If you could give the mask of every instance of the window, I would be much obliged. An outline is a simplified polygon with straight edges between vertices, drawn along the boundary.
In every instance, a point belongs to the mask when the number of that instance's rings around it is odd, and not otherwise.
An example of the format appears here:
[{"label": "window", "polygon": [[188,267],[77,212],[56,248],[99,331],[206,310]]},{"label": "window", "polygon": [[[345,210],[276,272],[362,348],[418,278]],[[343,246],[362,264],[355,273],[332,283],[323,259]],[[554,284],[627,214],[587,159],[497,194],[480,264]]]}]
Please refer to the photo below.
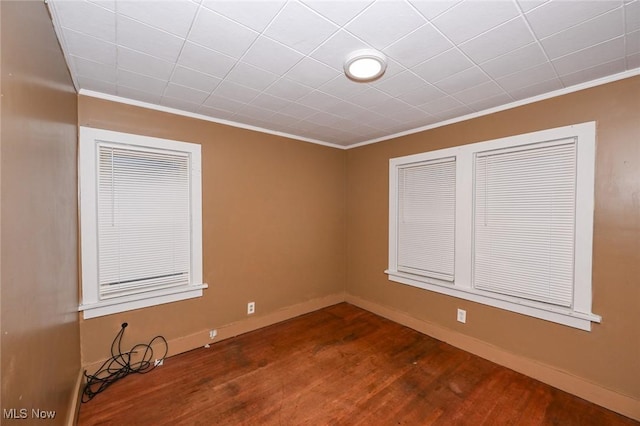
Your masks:
[{"label": "window", "polygon": [[202,281],[201,205],[200,145],[81,127],[79,160],[80,184],[82,275],[82,303],[80,307],[86,319],[201,296],[206,285]]},{"label": "window", "polygon": [[390,280],[509,310],[590,331],[591,322],[600,322],[601,318],[591,312],[591,272],[595,146],[595,122],[571,126],[397,158],[390,160],[390,238],[388,275]]}]

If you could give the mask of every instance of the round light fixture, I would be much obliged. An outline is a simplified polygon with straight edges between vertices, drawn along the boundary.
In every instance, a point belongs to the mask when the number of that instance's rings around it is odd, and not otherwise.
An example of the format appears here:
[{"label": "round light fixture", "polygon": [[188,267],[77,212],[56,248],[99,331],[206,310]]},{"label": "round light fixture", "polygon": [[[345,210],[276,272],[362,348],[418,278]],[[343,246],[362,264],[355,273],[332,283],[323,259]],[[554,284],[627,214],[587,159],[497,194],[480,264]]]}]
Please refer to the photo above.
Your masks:
[{"label": "round light fixture", "polygon": [[344,65],[345,74],[352,80],[359,82],[368,82],[373,81],[381,77],[384,73],[386,69],[386,58],[382,53],[369,49],[354,51],[347,58]]}]

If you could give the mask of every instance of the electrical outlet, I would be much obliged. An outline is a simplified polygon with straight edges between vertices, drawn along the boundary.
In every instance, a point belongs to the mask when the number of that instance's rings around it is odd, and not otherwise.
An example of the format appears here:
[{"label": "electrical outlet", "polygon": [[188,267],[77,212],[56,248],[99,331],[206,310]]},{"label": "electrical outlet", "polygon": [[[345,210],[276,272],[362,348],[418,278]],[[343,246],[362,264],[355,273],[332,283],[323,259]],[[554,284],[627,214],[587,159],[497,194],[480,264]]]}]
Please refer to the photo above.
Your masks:
[{"label": "electrical outlet", "polygon": [[461,309],[457,309],[457,321],[462,323],[466,323],[466,310]]},{"label": "electrical outlet", "polygon": [[164,359],[156,359],[154,363],[154,366],[162,366],[163,364]]},{"label": "electrical outlet", "polygon": [[255,313],[255,302],[248,302],[247,307],[247,314],[250,315]]},{"label": "electrical outlet", "polygon": [[210,334],[210,339],[214,339],[217,335],[217,330],[213,329],[214,330],[210,330],[209,336]]}]

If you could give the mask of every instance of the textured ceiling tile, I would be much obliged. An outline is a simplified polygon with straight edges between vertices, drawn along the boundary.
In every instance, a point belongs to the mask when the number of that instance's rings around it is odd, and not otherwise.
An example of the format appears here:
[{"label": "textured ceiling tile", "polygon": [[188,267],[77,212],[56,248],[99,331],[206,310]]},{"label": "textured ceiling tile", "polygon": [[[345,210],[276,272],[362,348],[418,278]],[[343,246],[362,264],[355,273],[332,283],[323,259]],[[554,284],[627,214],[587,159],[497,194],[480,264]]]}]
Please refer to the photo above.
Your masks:
[{"label": "textured ceiling tile", "polygon": [[115,83],[107,82],[86,77],[80,76],[77,77],[78,83],[83,89],[88,90],[94,91],[107,94],[115,95],[117,94],[116,85]]},{"label": "textured ceiling tile", "polygon": [[469,106],[464,105],[459,107],[458,107],[447,110],[441,111],[440,113],[433,115],[440,121],[444,121],[457,118],[474,112]]},{"label": "textured ceiling tile", "polygon": [[291,2],[286,5],[265,31],[263,34],[297,51],[308,54],[320,45],[335,32],[339,29],[335,24],[320,16],[306,7],[298,3]]},{"label": "textured ceiling tile", "polygon": [[526,18],[537,36],[543,38],[571,27],[622,5],[622,1],[605,0],[601,1],[579,0],[572,1],[551,1],[526,13]]},{"label": "textured ceiling tile", "polygon": [[172,108],[184,111],[193,112],[197,112],[201,105],[198,103],[194,103],[186,101],[181,99],[177,99],[165,96],[163,96],[160,102],[161,105]]},{"label": "textured ceiling tile", "polygon": [[[349,32],[366,41],[378,49],[383,49],[419,27],[425,23],[425,19],[406,3],[402,2],[398,2],[383,1],[381,2],[376,2],[351,22],[345,27]],[[388,19],[391,15],[394,19]]]},{"label": "textured ceiling tile", "polygon": [[441,0],[437,1],[429,0],[409,0],[410,2],[426,19],[431,20],[442,14],[444,12],[460,2],[462,0]]},{"label": "textured ceiling tile", "polygon": [[376,85],[376,88],[394,97],[398,97],[406,93],[414,91],[425,84],[424,80],[423,80],[410,71],[404,71],[389,78],[380,80],[380,83]]},{"label": "textured ceiling tile", "polygon": [[489,77],[478,67],[472,67],[452,75],[433,84],[435,86],[445,93],[451,94],[459,92],[469,87],[472,87],[489,81]]},{"label": "textured ceiling tile", "polygon": [[299,119],[303,119],[309,116],[318,112],[318,110],[304,105],[295,103],[291,103],[286,107],[281,109],[279,112],[286,115]]},{"label": "textured ceiling tile", "polygon": [[468,40],[505,22],[517,16],[519,12],[514,3],[510,1],[496,1],[492,0],[484,1],[474,1],[466,0],[450,9],[432,21],[434,25],[455,43],[461,43]]},{"label": "textured ceiling tile", "polygon": [[305,120],[314,123],[318,124],[332,127],[333,126],[337,126],[343,124],[346,120],[336,115],[330,113],[322,112],[318,112],[306,118]]},{"label": "textured ceiling tile", "polygon": [[297,101],[297,103],[303,105],[320,110],[330,110],[330,108],[340,103],[341,99],[335,97],[322,92],[316,90],[304,96]]},{"label": "textured ceiling tile", "polygon": [[196,4],[188,0],[155,1],[147,0],[143,1],[135,0],[118,0],[117,5],[117,12],[144,23],[176,35],[182,38],[185,38],[190,28],[198,8]]},{"label": "textured ceiling tile", "polygon": [[229,73],[226,78],[227,81],[233,82],[261,91],[265,89],[278,79],[277,75],[242,62],[239,62]]},{"label": "textured ceiling tile", "polygon": [[178,65],[175,69],[171,78],[171,82],[192,88],[200,91],[211,92],[215,89],[222,80],[218,78],[187,68]]},{"label": "textured ceiling tile", "polygon": [[430,24],[426,24],[396,42],[385,49],[384,52],[404,66],[409,68],[452,48],[454,45],[443,36]]},{"label": "textured ceiling tile", "polygon": [[241,57],[258,36],[258,33],[233,21],[207,9],[202,8],[194,22],[188,37],[189,41],[196,43],[208,48],[235,58]]},{"label": "textured ceiling tile", "polygon": [[388,99],[373,106],[368,108],[372,112],[383,115],[390,118],[395,118],[393,115],[388,113],[390,111],[396,111],[411,108],[403,102],[397,99],[393,98],[388,98]]},{"label": "textured ceiling tile", "polygon": [[482,99],[478,101],[467,104],[468,107],[475,111],[482,111],[487,109],[496,107],[502,105],[507,104],[513,101],[512,97],[505,93],[501,93],[494,96]]},{"label": "textured ceiling tile", "polygon": [[405,105],[399,108],[393,109],[390,113],[386,112],[385,114],[391,118],[399,121],[403,123],[418,123],[424,120],[429,117],[429,114],[422,110],[418,108],[410,106]]},{"label": "textured ceiling tile", "polygon": [[247,104],[241,102],[221,96],[215,95],[210,95],[204,103],[204,106],[226,111],[228,112],[235,113]]},{"label": "textured ceiling tile", "polygon": [[160,102],[161,96],[157,94],[148,93],[137,89],[118,85],[117,90],[117,94],[118,96],[134,100],[155,104],[159,104]]},{"label": "textured ceiling tile", "polygon": [[625,24],[626,32],[630,32],[640,30],[640,1],[636,0],[636,1],[624,4]]},{"label": "textured ceiling tile", "polygon": [[[332,107],[331,112],[344,118],[351,120],[365,114],[369,111],[357,105],[344,101],[343,101],[338,104]],[[347,127],[350,127],[356,125],[353,120],[350,122],[353,123]]]},{"label": "textured ceiling tile", "polygon": [[[491,0],[419,0],[244,0],[240,1],[208,0],[143,1],[125,0],[48,0],[56,31],[77,87],[204,114],[215,120],[229,121],[287,132],[296,137],[347,145],[393,134],[490,108],[640,67],[640,0]],[[387,70],[379,80],[369,83],[355,83],[343,74],[344,61],[353,51],[370,47],[381,49],[387,57]]]},{"label": "textured ceiling tile", "polygon": [[262,93],[251,101],[251,106],[252,105],[272,111],[279,111],[283,108],[289,105],[290,101],[285,99],[270,95],[266,93]]},{"label": "textured ceiling tile", "polygon": [[520,7],[523,12],[527,12],[543,4],[549,0],[517,0],[518,3]]},{"label": "textured ceiling tile", "polygon": [[371,47],[347,32],[341,30],[335,34],[312,53],[310,56],[338,70],[342,70],[347,56],[354,51]]},{"label": "textured ceiling tile", "polygon": [[164,92],[164,96],[177,99],[188,102],[198,104],[198,105],[203,103],[209,95],[209,92],[200,91],[192,88],[172,83],[168,83]]},{"label": "textured ceiling tile", "polygon": [[477,102],[495,96],[499,95],[504,93],[504,90],[493,81],[490,81],[485,83],[466,89],[455,94],[455,98],[466,104]]},{"label": "textured ceiling tile", "polygon": [[266,109],[253,105],[244,105],[237,113],[237,115],[249,118],[250,117],[256,118],[261,120],[265,120],[270,119],[270,117],[274,115],[273,111]]},{"label": "textured ceiling tile", "polygon": [[508,53],[499,57],[481,64],[481,68],[492,78],[498,78],[505,75],[527,69],[547,61],[546,57],[538,43],[533,43],[524,47]]},{"label": "textured ceiling tile", "polygon": [[313,91],[314,89],[300,84],[282,77],[281,79],[276,82],[268,88],[265,92],[266,93],[285,99],[292,101],[295,101]]},{"label": "textured ceiling tile", "polygon": [[118,66],[119,68],[161,79],[169,79],[174,68],[174,63],[157,58],[119,45],[117,49]]},{"label": "textured ceiling tile", "polygon": [[523,18],[518,17],[495,28],[477,37],[466,42],[460,46],[460,49],[468,55],[471,59],[477,63],[481,63],[499,56],[534,42],[534,39]]},{"label": "textured ceiling tile", "polygon": [[473,63],[460,52],[456,49],[452,49],[437,56],[414,67],[412,69],[418,76],[430,83],[434,83],[443,79],[451,75],[464,70],[473,66]]},{"label": "textured ceiling tile", "polygon": [[116,65],[116,45],[93,37],[90,37],[72,30],[66,29],[63,32],[63,37],[66,43],[68,54],[84,58],[109,65]]},{"label": "textured ceiling tile", "polygon": [[302,0],[302,2],[337,24],[341,26],[344,25],[364,10],[368,5],[372,4],[373,0],[351,0],[347,1],[341,0]]},{"label": "textured ceiling tile", "polygon": [[560,76],[565,75],[589,68],[618,59],[623,58],[625,54],[624,37],[620,37],[609,41],[568,55],[552,61],[555,68]]},{"label": "textured ceiling tile", "polygon": [[178,37],[120,15],[117,19],[117,34],[118,44],[168,61],[175,61],[177,59],[185,40]]},{"label": "textured ceiling tile", "polygon": [[418,106],[443,97],[447,95],[435,86],[428,84],[430,85],[424,85],[402,95],[398,97],[400,99],[405,102],[414,106]]},{"label": "textured ceiling tile", "polygon": [[368,89],[368,85],[355,82],[349,79],[345,75],[341,74],[319,87],[319,90],[331,95],[345,99],[348,99],[367,90]]},{"label": "textured ceiling tile", "polygon": [[278,12],[284,6],[285,1],[281,0],[277,1],[271,0],[244,0],[240,1],[212,0],[204,0],[201,4],[205,7],[221,14],[254,30],[259,32],[265,29]]},{"label": "textured ceiling tile", "polygon": [[84,76],[106,82],[115,83],[117,79],[116,69],[115,65],[107,65],[97,62],[91,61],[80,57],[70,56],[73,66],[78,76]]},{"label": "textured ceiling tile", "polygon": [[622,8],[618,8],[593,19],[582,23],[564,31],[555,34],[542,40],[541,43],[550,59],[554,59],[565,55],[577,50],[583,49],[591,46],[623,35],[624,31],[624,20]]},{"label": "textured ceiling tile", "polygon": [[510,92],[527,87],[528,86],[557,78],[557,76],[552,66],[548,62],[535,67],[515,73],[509,75],[496,80],[498,84],[508,92]]},{"label": "textured ceiling tile", "polygon": [[235,112],[226,110],[225,109],[213,107],[205,105],[203,105],[198,108],[197,113],[203,114],[216,119],[217,120],[231,120]]},{"label": "textured ceiling tile", "polygon": [[626,57],[627,63],[627,69],[631,69],[640,68],[640,53],[634,53],[636,54],[631,54]]},{"label": "textured ceiling tile", "polygon": [[66,28],[95,37],[108,42],[115,43],[116,35],[116,15],[111,11],[92,3],[83,0],[74,2],[64,1],[57,1],[52,4],[59,13],[61,25]]},{"label": "textured ceiling tile", "polygon": [[248,51],[242,60],[259,68],[281,75],[287,71],[303,58],[303,55],[277,42],[264,37],[260,36]]},{"label": "textured ceiling tile", "polygon": [[625,59],[621,58],[589,68],[578,71],[574,73],[562,75],[561,80],[565,86],[570,86],[596,79],[609,75],[610,75],[625,71],[626,65]]},{"label": "textured ceiling tile", "polygon": [[239,85],[235,83],[226,80],[219,84],[214,93],[216,96],[220,96],[232,99],[242,103],[248,103],[260,94],[260,92],[251,88]]},{"label": "textured ceiling tile", "polygon": [[334,69],[320,62],[308,57],[307,57],[302,60],[286,73],[285,77],[289,79],[300,83],[310,87],[317,88],[327,82],[337,77],[340,73]]},{"label": "textured ceiling tile", "polygon": [[458,100],[450,96],[446,96],[432,101],[427,102],[420,106],[419,108],[430,114],[436,114],[441,111],[445,111],[450,110],[454,108],[458,108],[463,106],[464,104]]},{"label": "textured ceiling tile", "polygon": [[516,100],[520,100],[529,98],[545,93],[561,89],[564,87],[562,83],[559,79],[555,78],[547,81],[534,84],[521,89],[515,90],[508,93]]},{"label": "textured ceiling tile", "polygon": [[392,97],[383,92],[374,88],[369,88],[369,89],[349,99],[349,101],[355,104],[365,108],[375,107],[377,105],[382,102],[385,102]]},{"label": "textured ceiling tile", "polygon": [[640,53],[640,30],[628,34],[625,38],[626,55],[637,54],[635,53]]},{"label": "textured ceiling tile", "polygon": [[187,42],[183,48],[178,61],[178,65],[193,69],[213,76],[222,78],[230,71],[236,62],[234,59],[222,54],[192,43]]},{"label": "textured ceiling tile", "polygon": [[124,86],[151,94],[156,95],[162,95],[166,85],[165,81],[119,69],[117,73],[117,82],[118,86]]},{"label": "textured ceiling tile", "polygon": [[89,0],[89,2],[95,4],[99,6],[115,12],[116,7],[115,6],[115,0]]}]

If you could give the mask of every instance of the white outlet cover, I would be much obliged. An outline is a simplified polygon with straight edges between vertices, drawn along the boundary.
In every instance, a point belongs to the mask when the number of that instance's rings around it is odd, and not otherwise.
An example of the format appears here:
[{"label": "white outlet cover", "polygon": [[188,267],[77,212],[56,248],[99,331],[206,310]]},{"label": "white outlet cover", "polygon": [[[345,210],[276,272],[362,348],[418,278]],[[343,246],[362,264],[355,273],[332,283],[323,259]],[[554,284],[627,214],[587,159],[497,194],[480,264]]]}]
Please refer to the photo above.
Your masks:
[{"label": "white outlet cover", "polygon": [[466,323],[466,311],[461,309],[458,309],[457,312],[457,321],[461,322],[462,323]]}]

